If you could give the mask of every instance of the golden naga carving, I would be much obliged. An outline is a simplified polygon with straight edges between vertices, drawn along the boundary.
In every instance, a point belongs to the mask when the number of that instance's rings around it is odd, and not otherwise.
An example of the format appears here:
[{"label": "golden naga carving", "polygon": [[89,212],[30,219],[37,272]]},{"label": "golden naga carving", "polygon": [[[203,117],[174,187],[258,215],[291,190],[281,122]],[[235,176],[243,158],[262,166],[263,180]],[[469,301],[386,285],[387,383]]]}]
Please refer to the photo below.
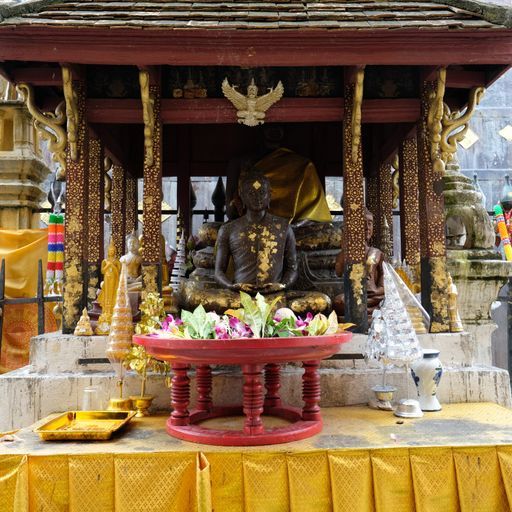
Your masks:
[{"label": "golden naga carving", "polygon": [[139,80],[143,110],[144,130],[145,164],[152,167],[154,161],[153,146],[153,139],[155,126],[154,105],[154,96],[150,91],[150,75],[148,70],[139,70]]},{"label": "golden naga carving", "polygon": [[52,159],[58,164],[57,179],[62,182],[65,178],[66,172],[66,152],[67,136],[63,126],[66,119],[66,114],[64,108],[65,101],[58,104],[54,112],[43,112],[34,104],[34,95],[32,87],[28,84],[24,83],[19,83],[17,88],[26,103],[28,109],[34,120],[34,126],[43,140],[48,141],[48,148],[52,155]]},{"label": "golden naga carving", "polygon": [[481,100],[485,92],[485,87],[473,87],[470,92],[468,105],[463,115],[458,111],[452,112],[445,102],[442,122],[442,130],[440,143],[441,151],[441,157],[445,164],[452,162],[457,149],[457,143],[461,141],[465,136],[469,127],[469,122],[473,115],[476,107]]},{"label": "golden naga carving", "polygon": [[429,100],[429,105],[427,119],[427,125],[429,136],[431,160],[432,160],[434,172],[444,174],[445,166],[444,162],[441,157],[441,150],[440,148],[442,128],[443,130],[444,97],[446,81],[446,68],[440,68],[438,71],[437,81],[435,89],[430,95]]},{"label": "golden naga carving", "polygon": [[280,80],[275,88],[269,88],[269,93],[258,97],[258,89],[253,78],[247,89],[247,97],[236,90],[236,86],[231,86],[226,77],[222,84],[222,90],[224,95],[234,106],[237,110],[238,123],[248,126],[257,126],[264,123],[265,113],[272,105],[281,99],[284,93],[284,86]]},{"label": "golden naga carving", "polygon": [[352,134],[352,146],[351,150],[352,162],[355,164],[358,158],[358,151],[361,140],[361,112],[362,108],[363,92],[364,68],[358,68],[356,73],[354,94],[353,99],[353,103],[351,124]]},{"label": "golden naga carving", "polygon": [[66,105],[67,127],[67,133],[70,156],[73,161],[77,161],[78,157],[78,128],[79,118],[76,92],[73,87],[73,78],[71,69],[67,66],[62,66],[63,89]]}]

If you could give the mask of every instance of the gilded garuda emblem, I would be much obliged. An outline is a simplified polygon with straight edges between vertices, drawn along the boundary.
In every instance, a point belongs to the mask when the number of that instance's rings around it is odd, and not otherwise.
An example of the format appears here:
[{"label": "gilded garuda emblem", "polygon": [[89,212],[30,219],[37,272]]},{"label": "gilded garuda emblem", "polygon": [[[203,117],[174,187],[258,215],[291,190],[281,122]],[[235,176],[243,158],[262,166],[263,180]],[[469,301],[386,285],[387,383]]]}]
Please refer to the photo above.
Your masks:
[{"label": "gilded garuda emblem", "polygon": [[258,97],[258,89],[253,78],[247,89],[247,97],[236,90],[236,86],[231,86],[226,77],[222,84],[222,90],[225,96],[234,106],[238,110],[237,115],[239,123],[249,126],[256,126],[264,123],[265,113],[273,104],[280,100],[284,93],[284,86],[280,80],[275,88],[269,88],[269,93]]}]

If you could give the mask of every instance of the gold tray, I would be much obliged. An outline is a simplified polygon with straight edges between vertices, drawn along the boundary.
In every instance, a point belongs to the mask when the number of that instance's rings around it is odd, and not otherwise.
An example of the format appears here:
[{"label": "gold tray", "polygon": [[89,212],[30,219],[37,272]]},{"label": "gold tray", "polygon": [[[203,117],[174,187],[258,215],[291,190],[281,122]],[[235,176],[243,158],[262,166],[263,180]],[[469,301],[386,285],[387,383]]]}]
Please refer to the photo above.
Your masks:
[{"label": "gold tray", "polygon": [[110,438],[112,434],[121,428],[135,416],[136,411],[69,411],[54,418],[33,431],[39,434],[41,440],[105,440]]}]

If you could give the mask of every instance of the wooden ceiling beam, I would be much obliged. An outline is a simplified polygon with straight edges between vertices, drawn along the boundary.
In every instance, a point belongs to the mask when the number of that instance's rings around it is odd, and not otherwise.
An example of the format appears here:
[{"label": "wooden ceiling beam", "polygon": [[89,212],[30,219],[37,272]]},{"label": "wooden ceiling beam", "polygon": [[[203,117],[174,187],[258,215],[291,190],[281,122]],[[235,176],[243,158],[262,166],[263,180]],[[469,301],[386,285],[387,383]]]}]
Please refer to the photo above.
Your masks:
[{"label": "wooden ceiling beam", "polygon": [[[228,124],[237,122],[236,111],[225,99],[210,98],[194,100],[176,99],[162,99],[162,119],[164,124]],[[265,118],[266,122],[334,122],[343,120],[343,98],[284,98],[269,110]],[[394,123],[414,122],[419,118],[420,108],[419,99],[369,99],[363,101],[362,114],[362,123]],[[142,124],[142,105],[139,99],[89,99],[87,103],[88,120],[92,123],[106,124]]]}]

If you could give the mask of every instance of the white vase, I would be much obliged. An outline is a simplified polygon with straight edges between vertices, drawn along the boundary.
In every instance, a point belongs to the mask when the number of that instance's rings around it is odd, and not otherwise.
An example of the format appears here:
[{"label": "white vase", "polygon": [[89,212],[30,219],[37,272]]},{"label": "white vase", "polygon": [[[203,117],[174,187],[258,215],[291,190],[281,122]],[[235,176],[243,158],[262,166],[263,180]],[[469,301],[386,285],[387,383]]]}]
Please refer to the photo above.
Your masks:
[{"label": "white vase", "polygon": [[438,411],[442,409],[436,395],[438,386],[442,375],[443,369],[442,365],[439,359],[439,351],[434,349],[423,349],[423,358],[411,365],[411,370],[412,376],[417,388],[418,398],[422,411]]}]

